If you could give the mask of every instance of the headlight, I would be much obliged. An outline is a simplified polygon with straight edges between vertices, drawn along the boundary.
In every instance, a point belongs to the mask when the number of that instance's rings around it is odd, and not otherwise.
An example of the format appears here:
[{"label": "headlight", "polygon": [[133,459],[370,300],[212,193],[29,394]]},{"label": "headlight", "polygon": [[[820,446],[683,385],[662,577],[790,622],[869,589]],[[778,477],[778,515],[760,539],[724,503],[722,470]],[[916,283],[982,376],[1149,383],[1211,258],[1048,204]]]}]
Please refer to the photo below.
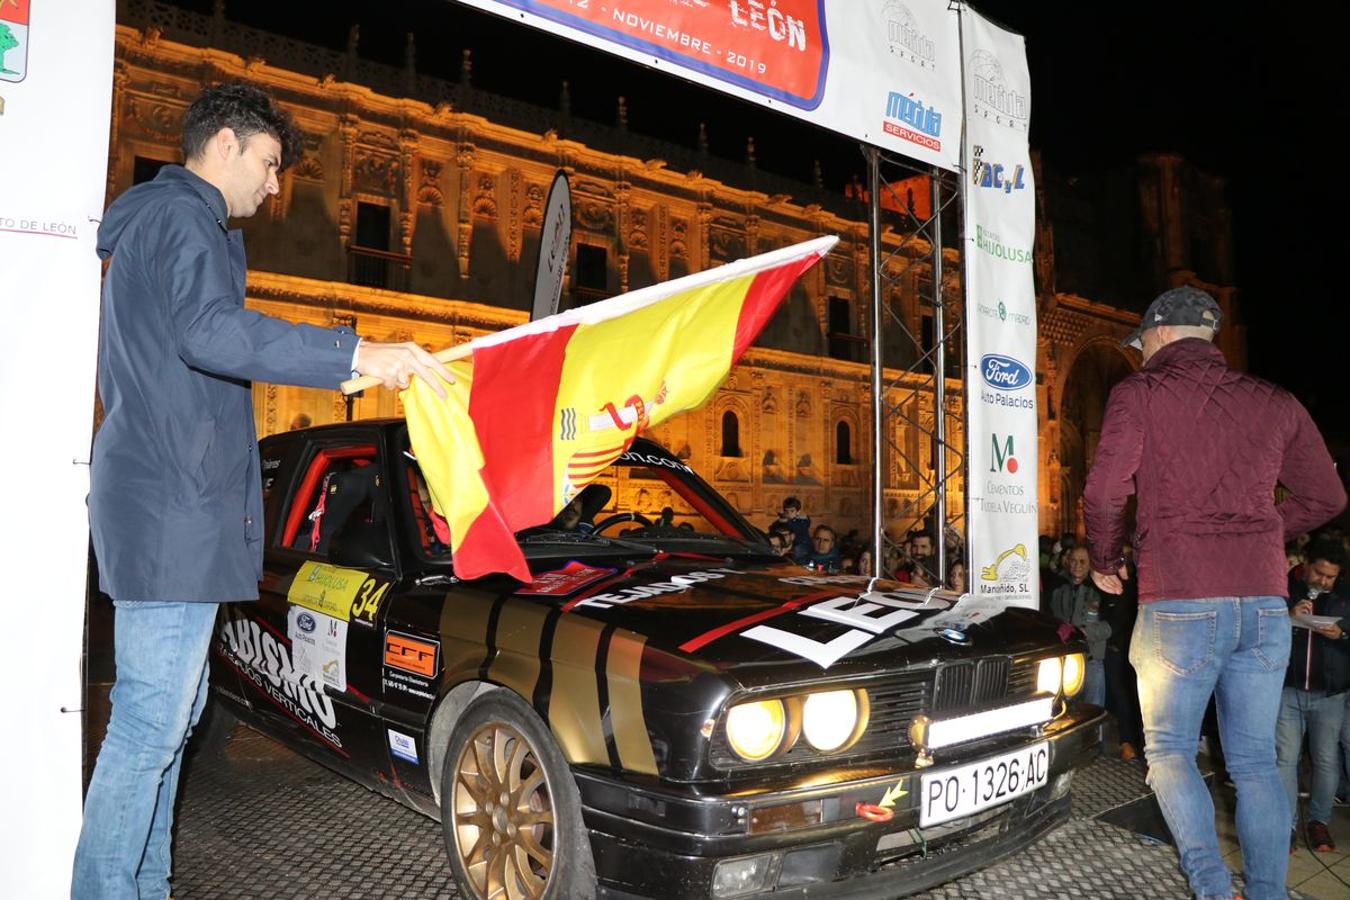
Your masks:
[{"label": "headlight", "polygon": [[1037,682],[1037,693],[1057,694],[1061,687],[1063,670],[1060,657],[1052,657],[1041,660],[1038,665]]},{"label": "headlight", "polygon": [[1063,670],[1063,690],[1065,695],[1070,697],[1078,693],[1082,688],[1085,678],[1085,659],[1083,653],[1073,653],[1064,657]]},{"label": "headlight", "polygon": [[766,759],[779,749],[786,733],[787,719],[785,708],[782,700],[766,700],[735,705],[728,711],[726,723],[727,736],[731,749],[745,761],[756,762]]},{"label": "headlight", "polygon": [[859,699],[853,690],[836,690],[809,694],[805,699],[802,709],[802,732],[809,744],[821,752],[831,752],[841,749],[855,737],[860,720]]}]

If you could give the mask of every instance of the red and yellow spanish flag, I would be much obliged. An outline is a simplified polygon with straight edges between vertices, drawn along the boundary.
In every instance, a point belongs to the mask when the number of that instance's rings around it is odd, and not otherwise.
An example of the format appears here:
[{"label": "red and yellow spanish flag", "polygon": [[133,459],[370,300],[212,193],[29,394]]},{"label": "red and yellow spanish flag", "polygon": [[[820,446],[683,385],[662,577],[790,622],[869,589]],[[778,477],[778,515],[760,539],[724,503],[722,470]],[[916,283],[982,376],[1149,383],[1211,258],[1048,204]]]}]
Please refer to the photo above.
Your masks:
[{"label": "red and yellow spanish flag", "polygon": [[527,583],[533,580],[513,533],[548,522],[582,489],[628,448],[639,432],[704,403],[764,327],[798,278],[833,247],[838,238],[825,237],[667,282],[474,340],[470,359],[449,365],[458,380],[443,400],[418,379],[402,395],[412,445],[436,509],[449,523],[455,574],[467,579],[501,571]]}]

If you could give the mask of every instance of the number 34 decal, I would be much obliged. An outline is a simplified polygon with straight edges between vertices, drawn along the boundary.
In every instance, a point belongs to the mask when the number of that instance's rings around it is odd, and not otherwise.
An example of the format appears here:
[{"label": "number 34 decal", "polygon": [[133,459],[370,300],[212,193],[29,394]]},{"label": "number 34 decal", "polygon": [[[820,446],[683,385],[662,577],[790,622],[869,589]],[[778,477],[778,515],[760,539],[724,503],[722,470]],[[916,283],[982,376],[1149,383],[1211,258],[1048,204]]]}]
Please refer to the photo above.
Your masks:
[{"label": "number 34 decal", "polygon": [[383,598],[390,586],[389,582],[380,582],[373,578],[367,578],[358,589],[352,603],[351,610],[351,619],[373,625]]}]

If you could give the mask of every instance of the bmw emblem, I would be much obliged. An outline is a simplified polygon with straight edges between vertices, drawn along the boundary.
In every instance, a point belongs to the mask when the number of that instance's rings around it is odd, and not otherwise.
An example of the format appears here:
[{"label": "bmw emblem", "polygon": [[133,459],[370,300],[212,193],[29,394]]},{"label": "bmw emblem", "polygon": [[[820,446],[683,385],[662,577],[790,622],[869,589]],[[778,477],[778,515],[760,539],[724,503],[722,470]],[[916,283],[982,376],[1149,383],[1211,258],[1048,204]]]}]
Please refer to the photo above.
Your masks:
[{"label": "bmw emblem", "polygon": [[942,628],[937,630],[938,636],[951,643],[959,645],[964,645],[968,644],[970,639],[963,631],[953,628]]},{"label": "bmw emblem", "polygon": [[308,633],[314,632],[317,624],[314,616],[307,612],[301,613],[297,616],[297,624],[301,631]]}]

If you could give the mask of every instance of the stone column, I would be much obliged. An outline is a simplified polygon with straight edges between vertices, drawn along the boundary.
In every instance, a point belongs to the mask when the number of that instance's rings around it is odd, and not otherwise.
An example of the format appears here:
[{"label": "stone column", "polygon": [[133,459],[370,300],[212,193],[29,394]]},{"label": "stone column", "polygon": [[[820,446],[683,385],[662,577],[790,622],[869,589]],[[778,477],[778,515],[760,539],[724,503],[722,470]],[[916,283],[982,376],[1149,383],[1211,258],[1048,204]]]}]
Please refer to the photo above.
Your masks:
[{"label": "stone column", "polygon": [[120,151],[120,127],[123,114],[123,100],[130,78],[127,66],[124,61],[119,60],[114,63],[112,105],[109,141],[109,159],[105,200],[110,200],[116,191],[118,172],[120,171],[122,159]]},{"label": "stone column", "polygon": [[340,178],[338,208],[338,226],[341,249],[345,255],[351,244],[355,215],[355,201],[353,197],[353,174],[356,158],[356,146],[360,121],[358,116],[349,113],[341,115],[338,128],[342,143],[341,174]]},{"label": "stone column", "polygon": [[459,262],[459,272],[461,279],[467,280],[469,276],[470,248],[473,227],[472,220],[472,172],[476,154],[475,146],[468,140],[469,135],[464,133],[457,149],[456,162],[459,168],[459,187],[457,233],[457,251]]}]

